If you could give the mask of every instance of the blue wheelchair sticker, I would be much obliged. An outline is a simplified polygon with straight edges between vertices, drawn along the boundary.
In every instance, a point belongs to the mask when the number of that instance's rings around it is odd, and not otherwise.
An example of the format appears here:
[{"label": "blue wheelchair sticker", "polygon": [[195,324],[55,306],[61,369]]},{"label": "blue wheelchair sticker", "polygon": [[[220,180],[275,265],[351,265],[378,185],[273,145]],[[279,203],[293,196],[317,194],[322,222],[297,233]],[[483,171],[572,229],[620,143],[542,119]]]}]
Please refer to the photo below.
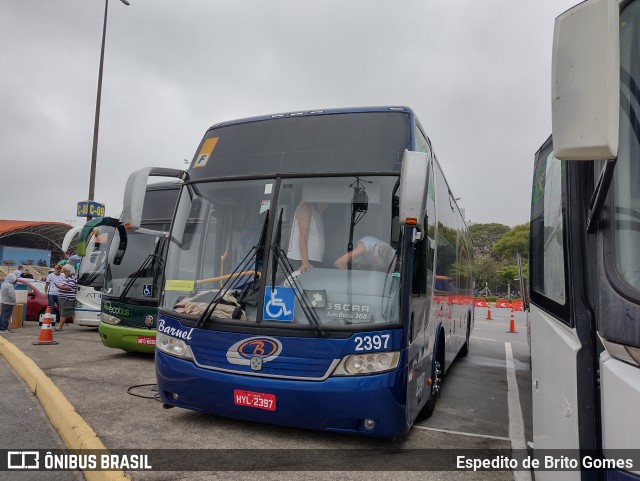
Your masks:
[{"label": "blue wheelchair sticker", "polygon": [[143,287],[142,291],[142,295],[146,297],[151,297],[152,295],[152,284],[145,284]]},{"label": "blue wheelchair sticker", "polygon": [[288,322],[293,322],[294,317],[295,299],[295,293],[293,288],[281,286],[267,286],[265,290],[263,317],[266,320]]}]

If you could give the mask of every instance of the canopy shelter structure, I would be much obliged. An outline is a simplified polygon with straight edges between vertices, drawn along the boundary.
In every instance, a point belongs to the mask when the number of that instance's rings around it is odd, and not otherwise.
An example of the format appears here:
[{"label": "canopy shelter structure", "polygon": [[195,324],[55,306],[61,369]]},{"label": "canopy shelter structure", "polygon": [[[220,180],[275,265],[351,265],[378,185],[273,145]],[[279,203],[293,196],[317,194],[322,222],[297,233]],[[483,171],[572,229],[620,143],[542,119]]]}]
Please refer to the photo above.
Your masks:
[{"label": "canopy shelter structure", "polygon": [[62,244],[65,234],[73,227],[67,223],[55,222],[22,221],[12,220],[0,220],[0,247],[13,247],[51,251],[51,258],[56,261],[67,257],[69,253],[74,253],[77,247],[77,240],[71,243],[67,253],[62,251]]}]

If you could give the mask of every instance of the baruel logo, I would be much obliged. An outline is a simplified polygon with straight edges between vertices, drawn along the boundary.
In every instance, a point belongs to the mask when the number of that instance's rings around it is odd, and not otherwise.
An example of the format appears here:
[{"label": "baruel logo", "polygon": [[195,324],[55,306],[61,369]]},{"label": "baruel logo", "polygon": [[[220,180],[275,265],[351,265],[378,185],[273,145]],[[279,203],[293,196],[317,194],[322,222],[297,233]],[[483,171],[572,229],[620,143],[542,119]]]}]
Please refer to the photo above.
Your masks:
[{"label": "baruel logo", "polygon": [[258,357],[262,359],[263,364],[271,361],[278,357],[282,350],[282,344],[277,339],[263,336],[244,339],[237,342],[230,347],[227,352],[227,359],[230,364],[250,366],[252,358]]}]

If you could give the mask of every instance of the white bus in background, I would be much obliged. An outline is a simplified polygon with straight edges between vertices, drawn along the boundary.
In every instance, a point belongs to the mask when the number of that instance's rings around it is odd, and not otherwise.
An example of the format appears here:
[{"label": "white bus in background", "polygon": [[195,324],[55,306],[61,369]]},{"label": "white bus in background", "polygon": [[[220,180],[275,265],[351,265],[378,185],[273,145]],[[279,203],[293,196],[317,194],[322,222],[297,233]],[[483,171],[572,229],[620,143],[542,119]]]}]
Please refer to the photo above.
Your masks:
[{"label": "white bus in background", "polygon": [[[74,312],[74,324],[92,327],[98,327],[100,319],[102,292],[104,281],[104,273],[108,256],[109,244],[115,230],[113,226],[100,226],[95,228],[87,243],[86,252],[77,268],[77,288]],[[70,230],[64,238],[62,248],[65,253],[73,240],[77,237],[84,225]]]},{"label": "white bus in background", "polygon": [[531,302],[530,307],[534,453],[554,448],[556,456],[573,453],[610,458],[604,468],[561,471],[536,471],[536,480],[593,480],[628,481],[640,479],[640,312],[640,1],[588,0],[557,17],[554,38],[552,87],[553,133],[536,154],[532,193],[530,275]]}]

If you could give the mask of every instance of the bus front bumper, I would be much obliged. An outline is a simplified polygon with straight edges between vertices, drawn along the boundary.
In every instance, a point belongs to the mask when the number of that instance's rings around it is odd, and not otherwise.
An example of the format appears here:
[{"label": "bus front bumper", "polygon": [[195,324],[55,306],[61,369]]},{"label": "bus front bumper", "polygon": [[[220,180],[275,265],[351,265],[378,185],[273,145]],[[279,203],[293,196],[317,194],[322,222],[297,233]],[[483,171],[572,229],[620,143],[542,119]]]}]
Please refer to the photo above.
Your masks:
[{"label": "bus front bumper", "polygon": [[74,307],[74,314],[73,323],[77,325],[89,327],[98,327],[100,320],[100,310],[98,309],[82,308]]},{"label": "bus front bumper", "polygon": [[[405,435],[410,428],[406,418],[406,380],[402,369],[375,375],[346,377],[330,377],[323,381],[312,381],[262,377],[224,372],[200,368],[190,361],[179,359],[157,350],[156,355],[156,376],[160,397],[165,404],[237,419],[290,426],[380,437],[391,437]],[[253,407],[237,404],[238,395],[269,397],[273,402],[272,409]]]},{"label": "bus front bumper", "polygon": [[101,322],[99,324],[99,332],[101,340],[104,346],[112,348],[122,349],[128,352],[155,353],[155,344],[156,330],[118,326]]}]

